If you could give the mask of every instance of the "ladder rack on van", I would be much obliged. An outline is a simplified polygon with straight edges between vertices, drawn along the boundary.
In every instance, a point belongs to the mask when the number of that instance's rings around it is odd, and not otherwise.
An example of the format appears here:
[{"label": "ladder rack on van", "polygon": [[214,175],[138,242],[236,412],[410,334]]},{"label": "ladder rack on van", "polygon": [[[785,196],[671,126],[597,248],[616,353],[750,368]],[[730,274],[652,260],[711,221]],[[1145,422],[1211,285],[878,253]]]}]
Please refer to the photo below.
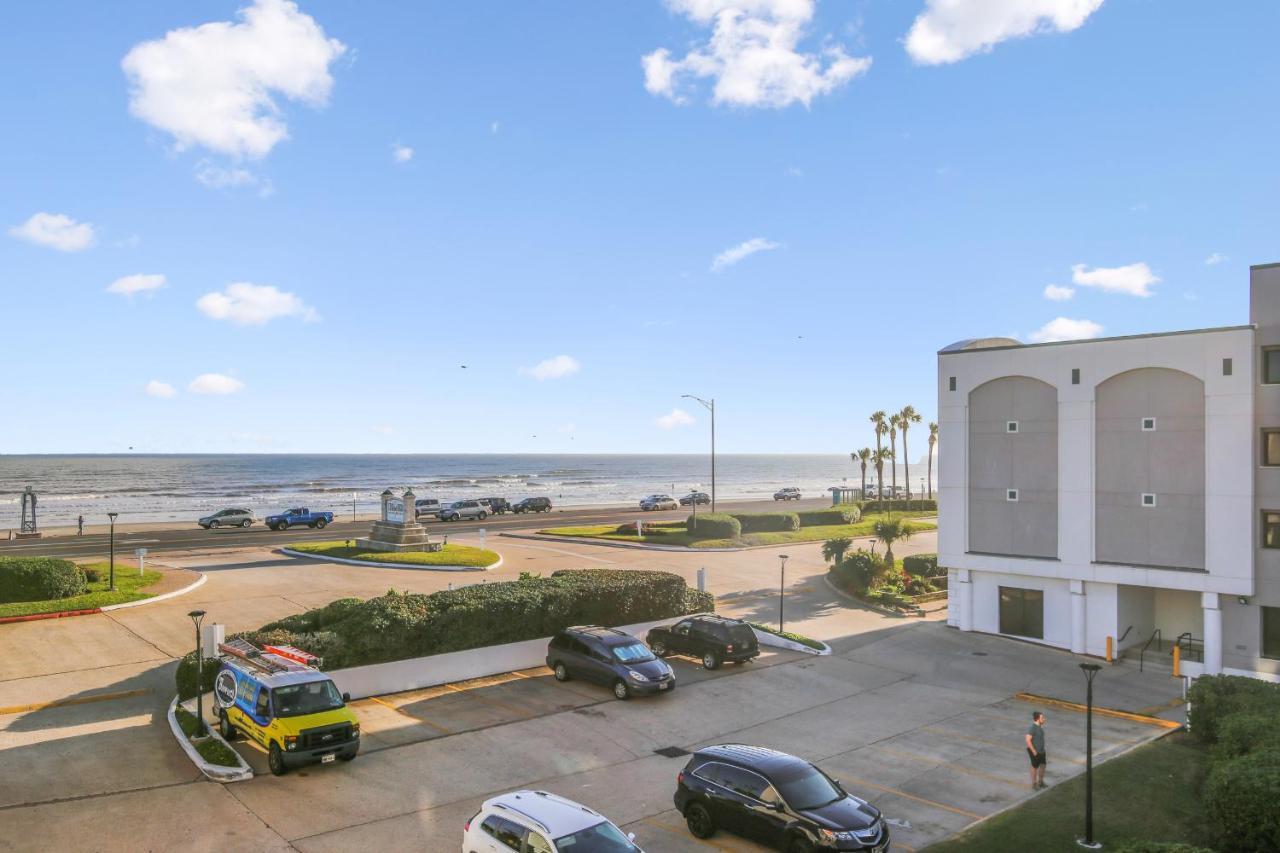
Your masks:
[{"label": "ladder rack on van", "polygon": [[321,662],[318,658],[292,646],[268,646],[260,650],[244,639],[234,639],[218,645],[219,652],[228,655],[265,674],[275,674],[300,671],[318,668]]}]

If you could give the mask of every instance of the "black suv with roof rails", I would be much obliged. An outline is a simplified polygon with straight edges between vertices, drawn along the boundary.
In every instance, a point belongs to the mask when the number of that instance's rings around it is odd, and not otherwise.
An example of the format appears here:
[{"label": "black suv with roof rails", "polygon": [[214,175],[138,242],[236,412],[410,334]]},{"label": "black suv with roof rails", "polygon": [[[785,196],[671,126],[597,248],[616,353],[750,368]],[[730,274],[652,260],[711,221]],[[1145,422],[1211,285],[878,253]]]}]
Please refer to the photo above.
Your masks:
[{"label": "black suv with roof rails", "polygon": [[518,514],[529,512],[549,512],[552,508],[552,504],[549,498],[545,497],[530,497],[522,500],[510,507],[511,511]]},{"label": "black suv with roof rails", "polygon": [[889,830],[878,808],[846,792],[839,783],[805,760],[763,747],[728,744],[698,749],[678,776],[674,804],[684,816],[690,832],[699,839],[710,838],[719,828],[759,841],[772,849],[794,853],[816,853],[820,851],[862,851],[866,853],[886,853],[890,847]]},{"label": "black suv with roof rails", "polygon": [[553,636],[549,644],[546,661],[559,682],[577,677],[609,685],[618,699],[625,700],[636,694],[651,694],[671,691],[675,685],[675,675],[671,667],[659,658],[639,639],[616,629],[594,626],[564,628]]},{"label": "black suv with roof rails", "polygon": [[724,662],[742,663],[757,657],[760,653],[757,637],[751,627],[744,621],[711,614],[700,614],[684,618],[671,625],[654,627],[647,635],[647,643],[657,656],[664,657],[670,654],[689,655],[701,659],[705,669],[714,670]]}]

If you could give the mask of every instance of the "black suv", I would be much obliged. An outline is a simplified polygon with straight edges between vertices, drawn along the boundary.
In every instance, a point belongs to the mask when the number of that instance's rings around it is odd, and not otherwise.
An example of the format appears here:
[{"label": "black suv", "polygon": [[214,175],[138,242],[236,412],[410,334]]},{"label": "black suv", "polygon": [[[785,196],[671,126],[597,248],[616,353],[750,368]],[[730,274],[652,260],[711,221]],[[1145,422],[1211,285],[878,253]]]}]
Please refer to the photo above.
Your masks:
[{"label": "black suv", "polygon": [[489,505],[492,515],[501,515],[513,509],[507,499],[499,497],[490,497],[488,498],[480,498],[479,502]]},{"label": "black suv", "polygon": [[552,510],[552,504],[549,498],[543,497],[530,497],[522,500],[511,507],[511,511],[515,513],[536,512],[546,512]]},{"label": "black suv", "polygon": [[877,808],[845,791],[839,783],[805,760],[759,746],[719,745],[697,750],[678,776],[674,802],[694,836],[705,840],[721,829],[756,840],[776,850],[798,853],[832,850],[884,853],[890,849],[889,830]]},{"label": "black suv", "polygon": [[675,687],[675,676],[670,666],[660,659],[639,639],[616,629],[593,626],[567,628],[557,633],[549,643],[546,661],[558,681],[566,681],[575,676],[609,685],[617,698],[625,700],[636,694],[650,694],[669,691]]},{"label": "black suv", "polygon": [[714,670],[724,661],[739,663],[751,660],[761,654],[755,632],[744,621],[713,615],[698,615],[682,619],[672,625],[656,627],[650,630],[646,638],[649,646],[660,658],[674,653],[701,658],[704,668]]},{"label": "black suv", "polygon": [[681,506],[688,506],[696,504],[701,505],[710,504],[711,500],[710,495],[704,492],[695,492],[680,497],[679,502]]}]

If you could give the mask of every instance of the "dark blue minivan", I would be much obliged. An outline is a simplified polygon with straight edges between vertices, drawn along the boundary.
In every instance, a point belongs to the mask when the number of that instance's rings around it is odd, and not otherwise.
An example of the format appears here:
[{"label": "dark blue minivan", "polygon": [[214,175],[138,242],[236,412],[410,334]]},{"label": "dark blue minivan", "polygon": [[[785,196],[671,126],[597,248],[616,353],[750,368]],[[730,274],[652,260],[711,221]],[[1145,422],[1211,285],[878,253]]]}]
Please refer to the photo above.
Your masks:
[{"label": "dark blue minivan", "polygon": [[668,692],[675,687],[675,676],[671,667],[655,655],[643,641],[616,629],[594,626],[565,628],[553,636],[549,644],[546,662],[560,682],[575,677],[608,685],[618,699],[629,699],[632,695]]}]

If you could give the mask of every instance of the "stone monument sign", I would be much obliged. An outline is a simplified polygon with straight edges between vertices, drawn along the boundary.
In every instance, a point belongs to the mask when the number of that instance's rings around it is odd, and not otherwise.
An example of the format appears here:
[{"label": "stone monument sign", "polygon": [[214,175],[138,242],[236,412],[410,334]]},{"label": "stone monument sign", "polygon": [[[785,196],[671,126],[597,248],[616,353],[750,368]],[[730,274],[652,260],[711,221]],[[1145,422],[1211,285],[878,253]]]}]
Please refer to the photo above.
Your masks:
[{"label": "stone monument sign", "polygon": [[444,547],[441,543],[431,543],[427,529],[416,520],[415,496],[411,489],[406,489],[402,496],[397,496],[388,488],[381,495],[381,518],[374,522],[368,537],[356,539],[356,546],[367,550],[392,552],[439,551]]}]

